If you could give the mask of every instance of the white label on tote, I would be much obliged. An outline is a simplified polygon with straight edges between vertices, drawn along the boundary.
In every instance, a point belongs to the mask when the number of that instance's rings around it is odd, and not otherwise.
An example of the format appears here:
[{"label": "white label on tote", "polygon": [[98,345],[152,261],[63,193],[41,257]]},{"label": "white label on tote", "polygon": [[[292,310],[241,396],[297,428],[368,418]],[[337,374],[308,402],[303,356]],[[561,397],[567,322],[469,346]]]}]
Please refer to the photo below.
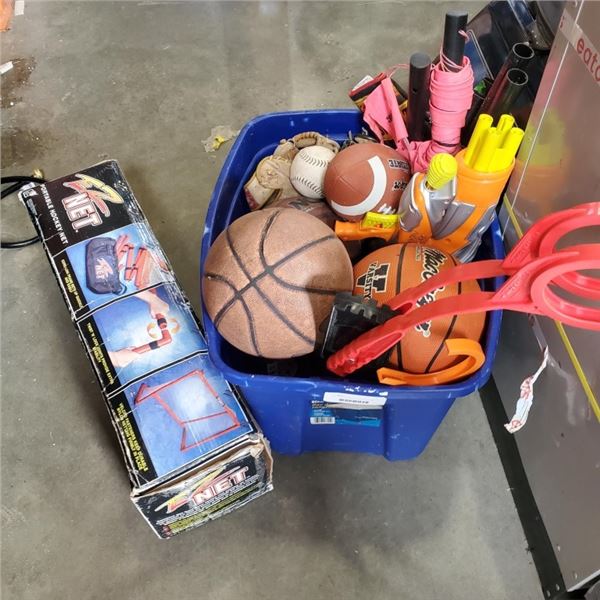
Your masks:
[{"label": "white label on tote", "polygon": [[338,404],[350,405],[354,408],[365,407],[381,407],[385,405],[387,398],[382,396],[373,396],[333,392],[325,392],[323,396],[323,401],[327,404]]}]

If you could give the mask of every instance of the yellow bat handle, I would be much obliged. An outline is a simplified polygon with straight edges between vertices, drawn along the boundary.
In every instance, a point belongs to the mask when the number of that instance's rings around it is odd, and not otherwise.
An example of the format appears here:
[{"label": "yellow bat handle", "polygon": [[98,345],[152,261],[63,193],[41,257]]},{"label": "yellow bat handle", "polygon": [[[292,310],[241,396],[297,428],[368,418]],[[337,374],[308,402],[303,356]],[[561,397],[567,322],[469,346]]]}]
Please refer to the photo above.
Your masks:
[{"label": "yellow bat handle", "polygon": [[524,131],[518,127],[514,127],[509,131],[504,144],[503,143],[503,148],[509,152],[511,159],[515,157],[522,141],[524,136]]},{"label": "yellow bat handle", "polygon": [[481,172],[489,172],[494,153],[499,146],[502,133],[498,131],[496,127],[491,127],[486,133],[482,141],[481,146],[473,166],[474,169]]},{"label": "yellow bat handle", "polygon": [[474,160],[476,156],[478,148],[484,134],[493,124],[493,118],[487,114],[483,113],[479,115],[477,122],[470,139],[464,156],[464,161],[466,165],[472,168]]},{"label": "yellow bat handle", "polygon": [[507,138],[508,134],[515,124],[515,120],[513,116],[509,114],[502,114],[499,120],[497,127],[498,131],[502,132],[502,137],[500,145],[502,148]]}]

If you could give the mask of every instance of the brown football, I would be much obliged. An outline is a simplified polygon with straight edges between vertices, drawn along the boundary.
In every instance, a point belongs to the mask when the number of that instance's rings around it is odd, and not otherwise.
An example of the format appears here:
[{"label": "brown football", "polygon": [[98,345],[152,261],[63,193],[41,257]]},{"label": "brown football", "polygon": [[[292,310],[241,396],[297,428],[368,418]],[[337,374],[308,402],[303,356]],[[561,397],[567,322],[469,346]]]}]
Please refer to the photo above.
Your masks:
[{"label": "brown football", "polygon": [[382,144],[374,143],[362,143],[350,146],[339,153],[329,164],[324,181],[324,191],[327,202],[338,216],[349,221],[358,221],[368,212],[377,212],[385,214],[396,214],[402,193],[410,178],[410,167],[396,151]]}]

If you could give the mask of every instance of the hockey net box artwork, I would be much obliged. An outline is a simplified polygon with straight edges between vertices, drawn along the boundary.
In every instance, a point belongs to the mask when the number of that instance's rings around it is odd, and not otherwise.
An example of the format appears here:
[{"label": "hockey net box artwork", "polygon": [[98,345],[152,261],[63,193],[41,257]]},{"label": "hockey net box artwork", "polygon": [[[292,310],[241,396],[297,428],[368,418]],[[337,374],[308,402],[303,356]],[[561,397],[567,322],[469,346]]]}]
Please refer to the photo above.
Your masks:
[{"label": "hockey net box artwork", "polygon": [[240,398],[212,364],[199,323],[117,162],[110,160],[54,181],[25,190],[21,195],[39,234],[76,329],[98,379],[124,455],[132,486],[132,500],[159,537],[167,538],[225,514],[272,489],[272,460],[268,445]]}]

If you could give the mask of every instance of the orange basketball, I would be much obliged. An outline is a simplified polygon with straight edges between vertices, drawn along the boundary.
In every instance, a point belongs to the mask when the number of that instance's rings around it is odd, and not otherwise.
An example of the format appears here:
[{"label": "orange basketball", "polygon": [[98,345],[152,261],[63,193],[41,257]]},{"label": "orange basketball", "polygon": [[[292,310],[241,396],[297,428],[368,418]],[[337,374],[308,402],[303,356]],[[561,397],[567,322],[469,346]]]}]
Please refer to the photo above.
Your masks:
[{"label": "orange basketball", "polygon": [[[386,246],[370,254],[354,266],[354,294],[373,299],[380,303],[384,303],[402,291],[420,284],[443,270],[450,268],[456,264],[453,258],[442,251],[412,243]],[[477,340],[481,337],[485,321],[485,313],[479,313],[443,317],[419,325],[407,332],[403,339],[393,348],[389,362],[390,367],[413,373],[431,373],[452,366],[460,361],[463,357],[449,357],[444,343],[447,339],[462,338]],[[449,296],[478,291],[480,289],[476,281],[469,281],[450,285],[436,290],[419,301],[419,305]]]}]

